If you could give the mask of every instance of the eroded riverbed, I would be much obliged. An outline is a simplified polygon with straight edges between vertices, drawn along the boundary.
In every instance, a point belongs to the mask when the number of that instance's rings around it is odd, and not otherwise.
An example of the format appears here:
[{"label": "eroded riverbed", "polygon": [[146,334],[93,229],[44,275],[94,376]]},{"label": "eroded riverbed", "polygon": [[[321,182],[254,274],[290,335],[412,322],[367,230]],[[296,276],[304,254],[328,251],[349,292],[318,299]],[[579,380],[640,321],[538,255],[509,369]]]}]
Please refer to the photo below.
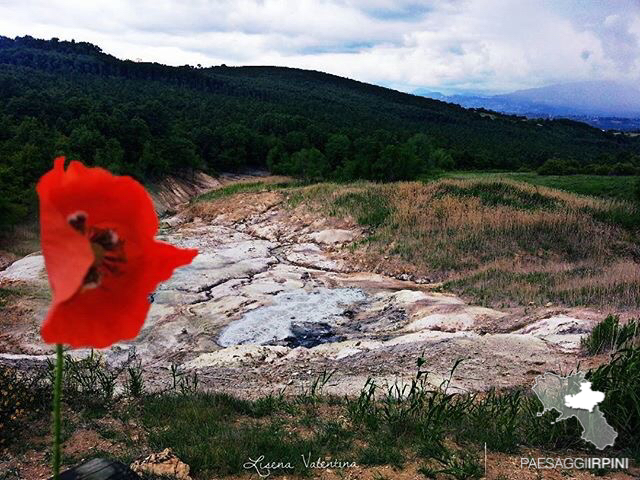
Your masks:
[{"label": "eroded riverbed", "polygon": [[[186,372],[196,372],[204,386],[249,396],[305,388],[323,372],[335,371],[325,391],[342,394],[356,394],[370,376],[382,383],[408,380],[414,374],[418,357],[424,358],[434,384],[446,378],[457,359],[463,359],[452,384],[461,390],[527,384],[544,371],[571,371],[579,361],[579,339],[604,317],[604,312],[550,307],[528,311],[502,311],[470,305],[455,295],[437,292],[427,282],[402,280],[376,273],[358,271],[349,263],[349,244],[366,234],[349,221],[317,217],[301,207],[289,208],[280,192],[242,193],[216,202],[203,216],[195,216],[185,211],[164,221],[159,238],[174,244],[198,248],[201,252],[192,264],[179,270],[170,281],[160,286],[153,296],[151,310],[142,332],[135,341],[118,344],[104,352],[109,362],[119,363],[134,349],[143,361],[148,386],[160,388],[168,383],[170,365],[177,364]],[[0,312],[0,361],[12,363],[42,362],[53,350],[39,341],[38,330],[48,304],[42,257],[35,253],[16,262],[0,273],[0,283],[25,293]]]}]

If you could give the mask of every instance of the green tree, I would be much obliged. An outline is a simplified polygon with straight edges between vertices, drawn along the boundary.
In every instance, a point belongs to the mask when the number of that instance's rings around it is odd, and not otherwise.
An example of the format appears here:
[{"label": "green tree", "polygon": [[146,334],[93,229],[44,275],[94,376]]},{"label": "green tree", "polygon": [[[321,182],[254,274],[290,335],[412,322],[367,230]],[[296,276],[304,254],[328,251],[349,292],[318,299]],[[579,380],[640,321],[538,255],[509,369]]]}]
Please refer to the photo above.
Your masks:
[{"label": "green tree", "polygon": [[579,164],[574,160],[567,160],[554,157],[549,159],[537,170],[540,175],[571,175],[579,173]]},{"label": "green tree", "polygon": [[328,138],[325,148],[325,156],[331,168],[335,168],[344,163],[350,158],[351,141],[345,134],[331,134]]},{"label": "green tree", "polygon": [[289,174],[294,174],[292,165],[289,154],[281,141],[279,142],[269,150],[267,157],[267,165],[270,171],[275,174],[280,174],[284,175]]},{"label": "green tree", "polygon": [[8,166],[4,165],[0,165],[0,192],[3,192],[0,196],[0,228],[6,228],[22,220],[28,211],[29,196],[24,194],[15,180],[15,176]]},{"label": "green tree", "polygon": [[107,169],[114,173],[119,173],[122,171],[124,164],[124,152],[118,140],[112,137],[111,139],[107,140],[103,147],[97,149],[94,159],[94,164]]},{"label": "green tree", "polygon": [[148,179],[158,179],[169,173],[171,170],[171,165],[167,156],[161,155],[155,143],[151,141],[147,141],[144,145],[140,161],[140,169],[144,177]]},{"label": "green tree", "polygon": [[309,148],[309,143],[305,132],[299,131],[294,131],[287,133],[283,140],[288,152],[293,153],[305,148]]},{"label": "green tree", "polygon": [[[418,167],[420,171],[433,169],[436,165],[435,160],[433,157],[434,149],[431,141],[427,135],[422,133],[418,133],[409,138],[406,143],[412,155],[413,155],[418,159],[420,166]],[[415,172],[420,173],[422,172]]]},{"label": "green tree", "polygon": [[293,169],[292,173],[301,177],[307,181],[317,181],[323,179],[327,174],[329,170],[329,164],[327,161],[325,156],[316,148],[310,148],[306,149],[303,149],[293,154],[291,158]]},{"label": "green tree", "polygon": [[420,171],[420,161],[413,151],[411,147],[405,144],[400,145],[389,145],[384,147],[377,160],[373,163],[372,170],[373,179],[379,181],[393,181],[414,179]]},{"label": "green tree", "polygon": [[432,156],[432,160],[435,166],[440,169],[445,170],[453,170],[455,166],[454,160],[450,152],[442,148],[438,148],[433,151]]},{"label": "green tree", "polygon": [[620,176],[628,176],[636,174],[636,168],[631,162],[619,163],[614,164],[611,169],[610,174]]},{"label": "green tree", "polygon": [[69,147],[71,151],[71,156],[75,157],[85,162],[90,162],[96,155],[97,150],[105,144],[105,139],[98,131],[83,125],[73,129],[69,138]]},{"label": "green tree", "polygon": [[167,159],[172,170],[175,171],[199,169],[204,167],[204,163],[198,155],[196,151],[196,147],[192,141],[186,137],[175,134],[169,137],[160,143],[161,146],[159,154]]},{"label": "green tree", "polygon": [[379,152],[379,145],[371,136],[363,136],[356,139],[353,143],[353,157],[347,160],[343,166],[339,171],[339,177],[344,180],[350,180],[358,178],[373,179],[372,167],[378,156]]},{"label": "green tree", "polygon": [[230,123],[230,124],[217,128],[215,132],[218,142],[218,150],[216,158],[217,167],[221,170],[235,170],[246,165],[249,156],[252,133],[246,126],[236,123]]}]

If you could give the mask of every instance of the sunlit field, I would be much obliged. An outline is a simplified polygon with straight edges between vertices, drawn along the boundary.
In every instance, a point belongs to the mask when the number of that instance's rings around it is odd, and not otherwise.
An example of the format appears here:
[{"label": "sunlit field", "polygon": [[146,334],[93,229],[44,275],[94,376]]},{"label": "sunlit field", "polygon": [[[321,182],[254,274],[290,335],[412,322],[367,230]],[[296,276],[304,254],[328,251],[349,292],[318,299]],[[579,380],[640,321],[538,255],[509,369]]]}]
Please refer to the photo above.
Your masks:
[{"label": "sunlit field", "polygon": [[504,172],[495,173],[485,172],[456,172],[446,174],[446,178],[471,179],[506,179],[554,188],[582,195],[590,195],[603,198],[634,201],[638,198],[638,185],[637,178],[632,176],[592,175],[540,175],[536,173]]}]

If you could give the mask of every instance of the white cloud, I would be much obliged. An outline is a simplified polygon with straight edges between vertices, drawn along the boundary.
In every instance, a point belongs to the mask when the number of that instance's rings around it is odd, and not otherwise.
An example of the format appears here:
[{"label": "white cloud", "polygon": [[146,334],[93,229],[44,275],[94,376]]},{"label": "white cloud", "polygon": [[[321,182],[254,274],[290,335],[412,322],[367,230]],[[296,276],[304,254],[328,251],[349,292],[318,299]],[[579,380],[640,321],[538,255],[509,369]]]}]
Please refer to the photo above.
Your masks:
[{"label": "white cloud", "polygon": [[68,0],[26,0],[19,2],[0,1],[0,33],[11,36],[28,34],[39,37],[83,40],[98,44],[107,52],[123,58],[139,58],[171,64],[267,64],[311,68],[406,90],[422,87],[438,88],[447,92],[461,90],[496,92],[566,81],[609,78],[640,82],[640,8],[636,2],[578,2],[579,14],[570,8],[572,0],[557,2],[546,0],[458,0],[425,2],[381,0],[252,0],[188,1],[158,0],[81,2]]}]

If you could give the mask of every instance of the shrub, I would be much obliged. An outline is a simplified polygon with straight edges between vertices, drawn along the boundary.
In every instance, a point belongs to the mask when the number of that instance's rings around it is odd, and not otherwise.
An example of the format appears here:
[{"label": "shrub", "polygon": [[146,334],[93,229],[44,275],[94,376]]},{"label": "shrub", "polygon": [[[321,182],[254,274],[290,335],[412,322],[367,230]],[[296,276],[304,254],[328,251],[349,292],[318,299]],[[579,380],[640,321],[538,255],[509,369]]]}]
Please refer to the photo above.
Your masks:
[{"label": "shrub", "polygon": [[[97,354],[93,351],[86,357],[77,359],[69,355],[64,356],[63,384],[64,398],[67,403],[79,406],[83,408],[99,408],[110,404],[114,397],[116,380],[120,372],[109,368],[101,354]],[[53,376],[54,364],[50,362],[51,375]]]},{"label": "shrub", "polygon": [[540,175],[571,175],[579,173],[580,167],[578,163],[574,160],[559,159],[554,157],[549,159],[537,170]]},{"label": "shrub", "polygon": [[357,220],[360,225],[376,228],[384,224],[392,212],[387,198],[375,192],[369,191],[363,192],[352,192],[346,193],[336,198],[334,204],[337,209],[344,210],[355,215]]},{"label": "shrub", "polygon": [[611,171],[611,166],[609,165],[596,165],[593,172],[596,175],[610,175]]},{"label": "shrub", "polygon": [[625,163],[617,163],[611,168],[610,173],[611,175],[622,176],[626,176],[635,175],[637,172],[636,168],[630,161]]},{"label": "shrub", "polygon": [[[106,410],[122,397],[139,398],[145,394],[141,363],[135,351],[131,353],[125,362],[117,367],[108,365],[103,355],[92,350],[88,356],[81,358],[76,358],[68,354],[64,355],[64,361],[62,385],[63,391],[63,401],[72,407],[84,411],[93,411],[94,413]],[[48,361],[49,385],[53,384],[55,363]],[[122,394],[116,396],[116,388],[119,384],[123,386]]]},{"label": "shrub", "polygon": [[15,438],[22,421],[28,418],[30,414],[39,412],[50,399],[50,388],[43,381],[45,377],[42,372],[21,372],[14,368],[0,365],[0,446],[5,446],[11,438]]}]

